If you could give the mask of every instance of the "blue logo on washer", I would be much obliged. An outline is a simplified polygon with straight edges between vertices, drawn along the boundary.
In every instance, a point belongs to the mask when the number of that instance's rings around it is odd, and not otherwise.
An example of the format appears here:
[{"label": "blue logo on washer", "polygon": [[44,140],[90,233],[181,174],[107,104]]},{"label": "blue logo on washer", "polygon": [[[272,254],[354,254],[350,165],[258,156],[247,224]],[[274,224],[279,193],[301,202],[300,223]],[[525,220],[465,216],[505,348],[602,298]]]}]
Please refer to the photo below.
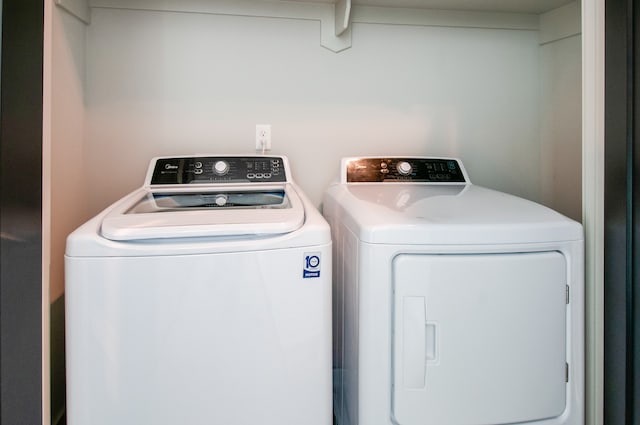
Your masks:
[{"label": "blue logo on washer", "polygon": [[304,253],[303,278],[316,278],[320,277],[321,259],[321,252],[312,252],[310,253]]}]

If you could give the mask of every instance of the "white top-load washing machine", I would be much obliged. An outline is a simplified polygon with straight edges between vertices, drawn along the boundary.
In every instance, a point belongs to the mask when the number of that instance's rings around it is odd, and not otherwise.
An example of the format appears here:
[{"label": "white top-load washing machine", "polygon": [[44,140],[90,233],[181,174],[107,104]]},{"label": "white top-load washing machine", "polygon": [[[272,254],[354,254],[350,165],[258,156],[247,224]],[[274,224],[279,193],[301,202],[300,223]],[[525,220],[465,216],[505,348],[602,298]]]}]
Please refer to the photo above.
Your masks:
[{"label": "white top-load washing machine", "polygon": [[329,226],[292,180],[287,158],[280,156],[201,156],[157,158],[151,162],[144,186],[119,201],[68,236],[66,251],[66,315],[67,419],[69,425],[252,424],[331,425],[331,243]]},{"label": "white top-load washing machine", "polygon": [[583,233],[581,225],[545,207],[517,197],[472,185],[459,159],[410,157],[368,157],[343,159],[340,181],[327,189],[322,209],[332,228],[334,252],[334,409],[339,425],[487,425],[525,423],[532,425],[581,425],[584,421],[584,345]]}]

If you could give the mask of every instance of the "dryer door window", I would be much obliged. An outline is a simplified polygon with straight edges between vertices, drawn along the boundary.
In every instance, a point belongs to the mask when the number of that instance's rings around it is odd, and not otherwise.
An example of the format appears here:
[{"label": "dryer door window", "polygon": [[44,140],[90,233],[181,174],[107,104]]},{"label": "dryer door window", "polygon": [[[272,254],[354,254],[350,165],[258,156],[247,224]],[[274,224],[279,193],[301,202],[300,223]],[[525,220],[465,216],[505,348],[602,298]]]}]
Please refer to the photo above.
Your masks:
[{"label": "dryer door window", "polygon": [[394,260],[393,371],[392,414],[399,425],[498,424],[538,420],[562,415],[566,405],[566,263],[563,255],[557,252],[462,255],[400,255]]}]

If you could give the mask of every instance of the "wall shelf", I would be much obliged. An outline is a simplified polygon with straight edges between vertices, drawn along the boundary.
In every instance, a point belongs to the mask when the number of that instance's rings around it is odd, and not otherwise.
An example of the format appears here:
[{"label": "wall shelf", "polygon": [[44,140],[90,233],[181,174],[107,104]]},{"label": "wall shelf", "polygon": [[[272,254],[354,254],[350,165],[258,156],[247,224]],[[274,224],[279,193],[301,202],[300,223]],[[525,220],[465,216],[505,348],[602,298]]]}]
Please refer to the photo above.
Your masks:
[{"label": "wall shelf", "polygon": [[351,28],[353,23],[403,25],[460,27],[521,30],[540,30],[540,14],[573,3],[566,0],[531,0],[520,2],[500,0],[483,1],[471,0],[336,0],[314,1],[306,0],[288,1],[266,0],[55,0],[57,4],[88,25],[91,21],[91,8],[119,9],[213,14],[271,18],[315,20],[320,22],[320,45],[334,52],[340,52],[352,46]]}]

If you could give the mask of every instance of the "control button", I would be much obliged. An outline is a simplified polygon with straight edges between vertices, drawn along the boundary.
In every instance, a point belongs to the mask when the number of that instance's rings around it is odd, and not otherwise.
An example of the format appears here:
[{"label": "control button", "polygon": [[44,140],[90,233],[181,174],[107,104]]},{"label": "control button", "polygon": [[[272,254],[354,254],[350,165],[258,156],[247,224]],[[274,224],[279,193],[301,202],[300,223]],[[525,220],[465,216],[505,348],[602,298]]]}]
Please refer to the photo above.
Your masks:
[{"label": "control button", "polygon": [[196,169],[202,168],[202,164],[203,166],[202,162],[198,161],[197,163],[196,161],[194,165]]},{"label": "control button", "polygon": [[195,169],[194,172],[195,174],[199,174],[198,175],[203,173],[203,170],[201,169]]},{"label": "control button", "polygon": [[220,195],[216,195],[215,200],[215,204],[219,206],[224,206],[227,202],[228,199],[226,195],[222,194],[218,194]]},{"label": "control button", "polygon": [[387,163],[385,162],[381,162],[380,166],[382,170],[383,169],[386,169],[387,167]]},{"label": "control button", "polygon": [[264,178],[264,174],[262,173],[256,173],[256,178],[260,179]]},{"label": "control button", "polygon": [[214,165],[213,169],[215,173],[219,175],[223,175],[227,173],[229,170],[229,165],[227,162],[223,161],[217,161]]},{"label": "control button", "polygon": [[270,173],[264,173],[264,178],[266,179],[270,179],[272,176],[272,174]]},{"label": "control button", "polygon": [[247,179],[255,179],[256,177],[257,176],[253,173],[247,173],[247,176],[246,174]]},{"label": "control button", "polygon": [[402,175],[404,176],[409,175],[412,171],[412,167],[410,163],[406,161],[402,161],[398,163],[396,167],[398,172]]}]

